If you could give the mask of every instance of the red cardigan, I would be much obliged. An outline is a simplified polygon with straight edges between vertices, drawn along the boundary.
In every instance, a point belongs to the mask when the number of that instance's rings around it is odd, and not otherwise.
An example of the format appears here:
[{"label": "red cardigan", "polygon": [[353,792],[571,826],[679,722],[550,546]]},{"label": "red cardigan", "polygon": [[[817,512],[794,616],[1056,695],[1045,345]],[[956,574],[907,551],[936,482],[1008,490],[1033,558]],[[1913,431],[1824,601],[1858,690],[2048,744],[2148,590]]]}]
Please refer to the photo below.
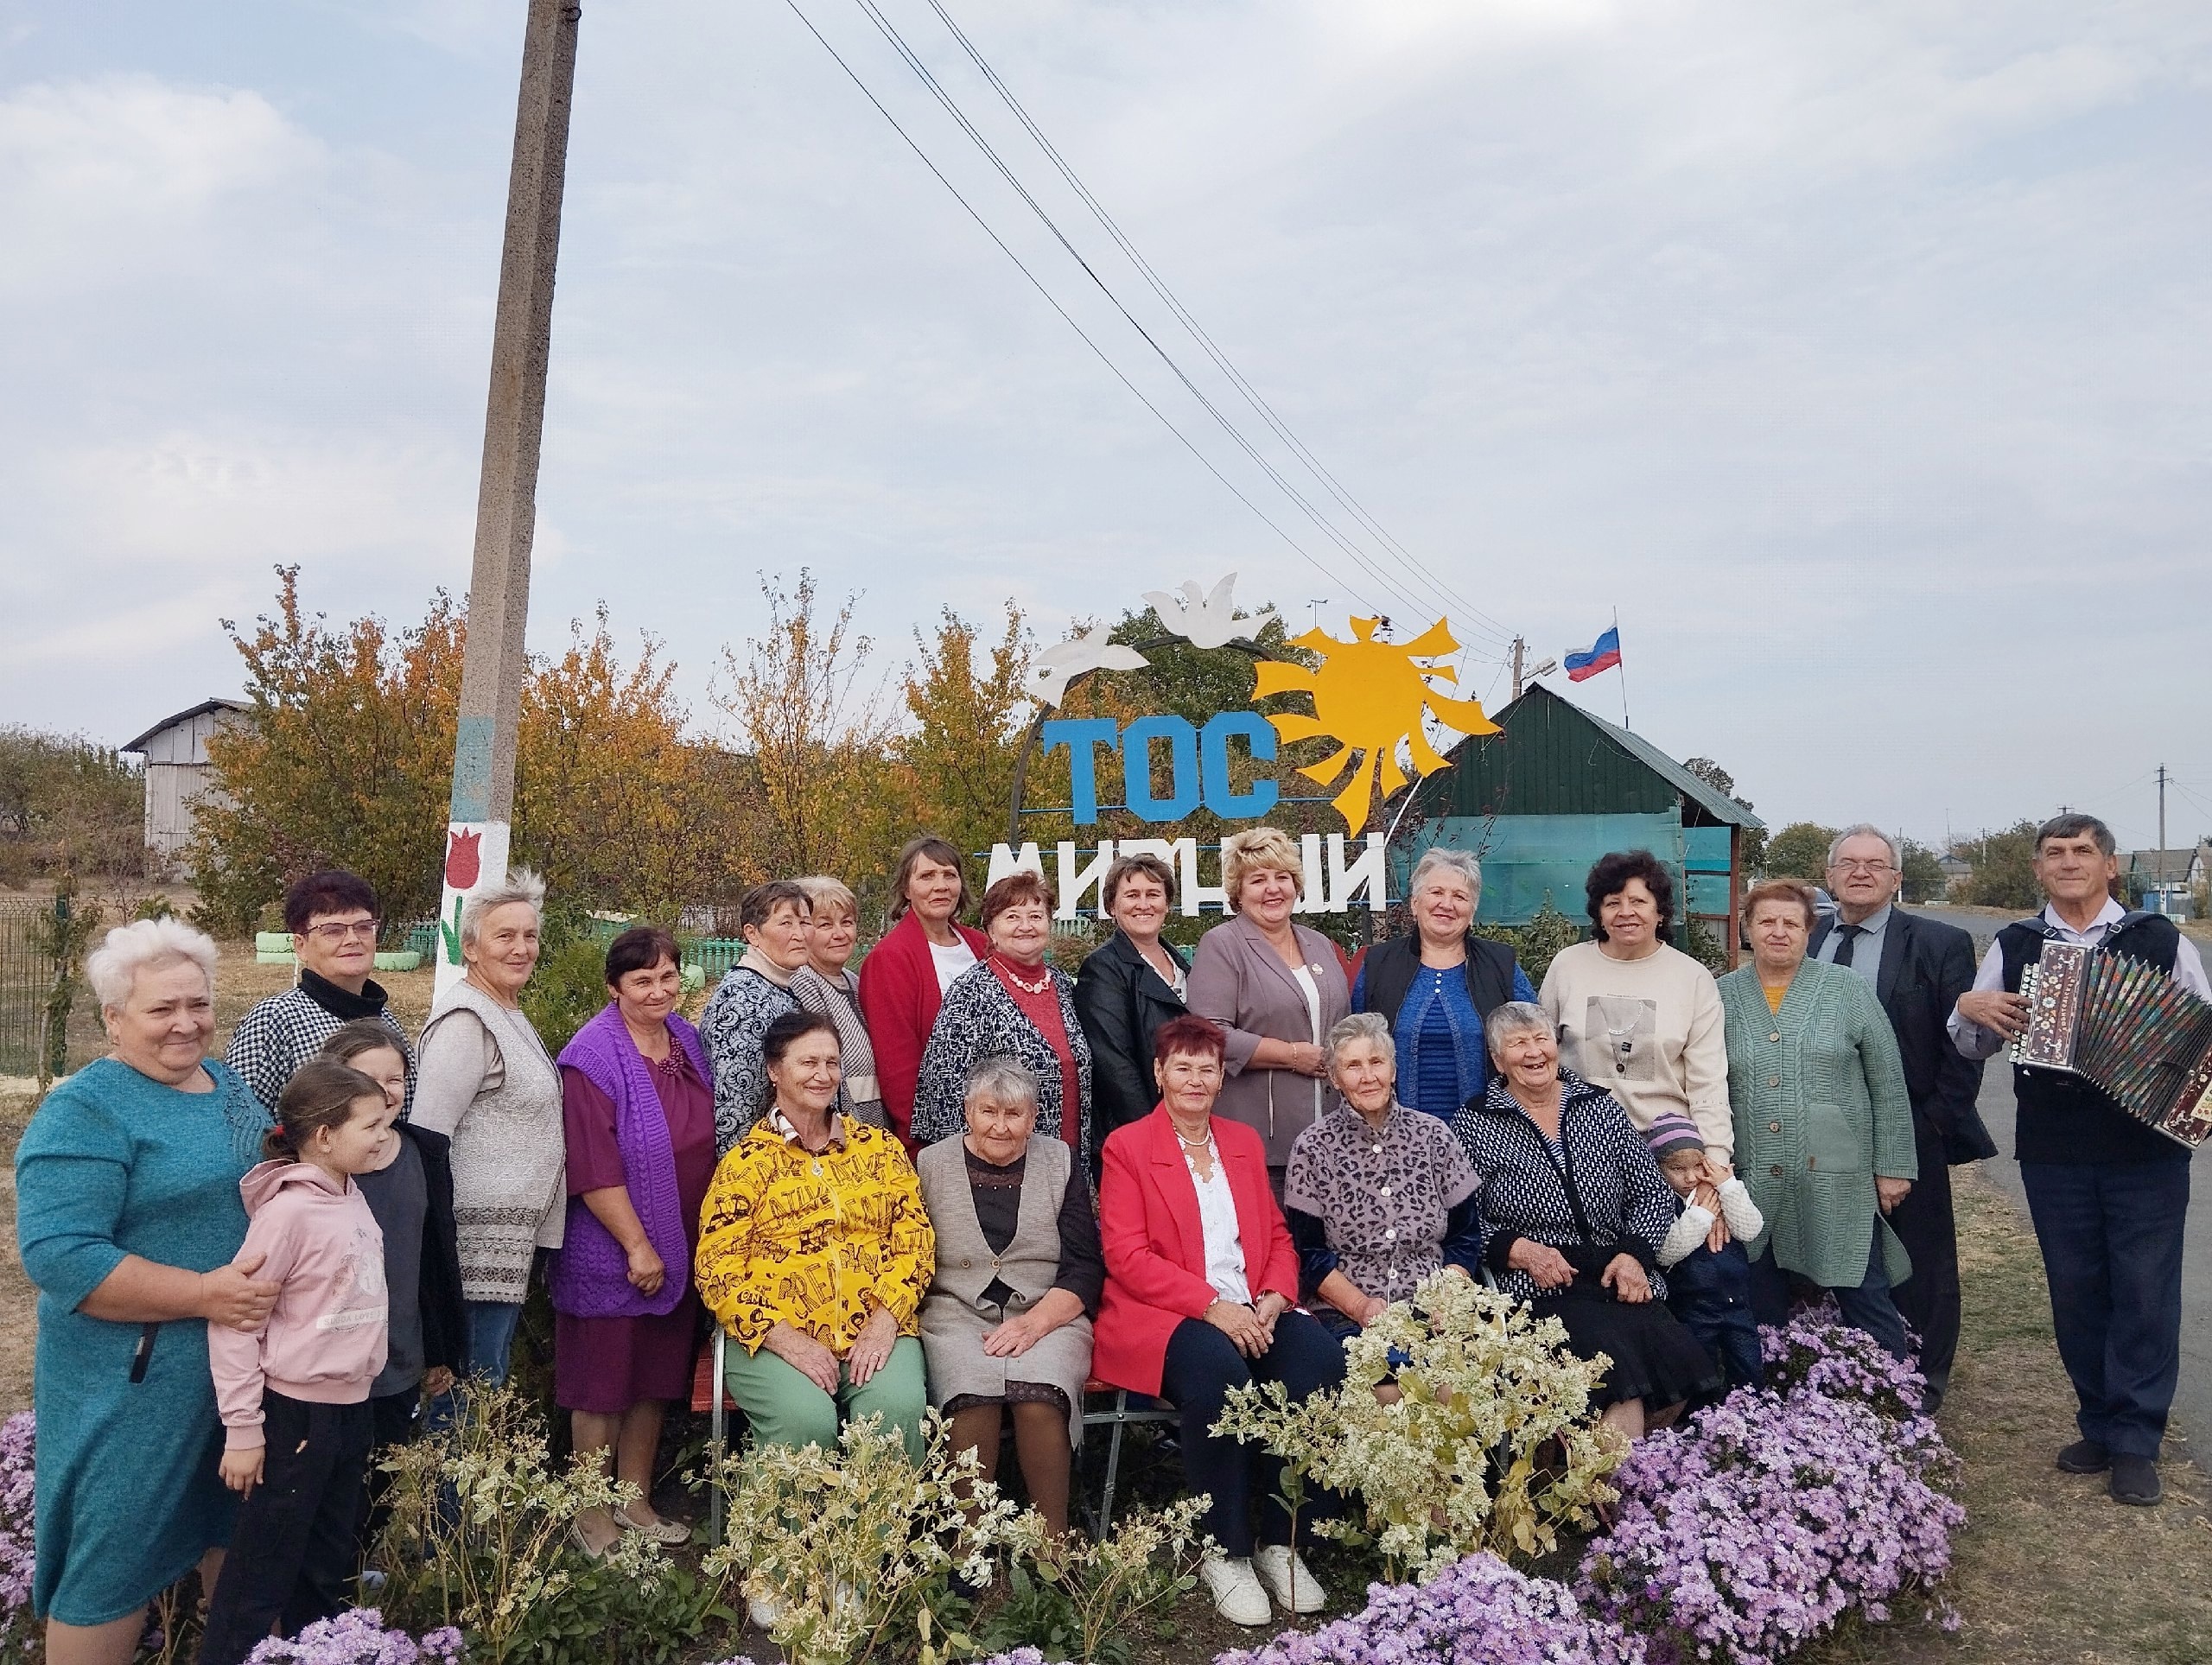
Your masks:
[{"label": "red cardigan", "polygon": [[[1217,1297],[1205,1274],[1205,1252],[1196,1188],[1165,1106],[1111,1133],[1103,1146],[1100,1199],[1100,1230],[1108,1276],[1094,1330],[1093,1376],[1113,1386],[1154,1395],[1160,1391],[1165,1351],[1176,1328],[1184,1319],[1200,1318]],[[1271,1289],[1296,1304],[1300,1262],[1271,1189],[1263,1141],[1253,1128],[1217,1116],[1212,1131],[1235,1203],[1252,1301]]]},{"label": "red cardigan", "polygon": [[[927,937],[919,919],[909,910],[865,956],[859,975],[858,999],[872,1047],[881,1098],[893,1129],[911,1156],[915,1153],[911,1128],[919,1064],[943,1001]],[[954,928],[981,961],[989,953],[987,937],[955,921]]]}]

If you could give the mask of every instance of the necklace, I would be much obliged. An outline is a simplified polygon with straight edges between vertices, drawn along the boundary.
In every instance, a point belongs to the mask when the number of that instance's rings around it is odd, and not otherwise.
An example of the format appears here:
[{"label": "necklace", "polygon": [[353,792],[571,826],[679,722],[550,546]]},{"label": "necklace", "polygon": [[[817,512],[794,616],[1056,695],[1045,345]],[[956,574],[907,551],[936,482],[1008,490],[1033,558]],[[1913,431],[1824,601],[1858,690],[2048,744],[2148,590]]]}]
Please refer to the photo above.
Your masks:
[{"label": "necklace", "polygon": [[1040,968],[1042,974],[1039,981],[1033,983],[1021,976],[1015,969],[1013,964],[1001,955],[994,954],[993,958],[995,968],[1018,989],[1033,995],[1044,994],[1052,984],[1050,967]]},{"label": "necklace", "polygon": [[1207,1128],[1201,1136],[1194,1139],[1184,1134],[1179,1127],[1175,1128],[1176,1137],[1185,1145],[1195,1148],[1204,1148],[1213,1143],[1210,1123]]}]

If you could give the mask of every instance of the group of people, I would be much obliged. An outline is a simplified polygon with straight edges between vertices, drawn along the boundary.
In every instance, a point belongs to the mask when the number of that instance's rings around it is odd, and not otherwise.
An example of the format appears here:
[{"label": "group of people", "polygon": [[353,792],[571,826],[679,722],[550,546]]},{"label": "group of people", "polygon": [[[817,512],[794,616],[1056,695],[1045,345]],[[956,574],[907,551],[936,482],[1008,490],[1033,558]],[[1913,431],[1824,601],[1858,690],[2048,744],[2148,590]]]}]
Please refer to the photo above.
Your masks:
[{"label": "group of people", "polygon": [[[87,962],[113,1049],[48,1098],[17,1154],[19,1238],[40,1302],[37,1600],[54,1665],[127,1662],[149,1598],[197,1564],[213,1599],[203,1660],[220,1665],[342,1605],[372,1521],[370,1456],[452,1409],[456,1379],[504,1380],[524,1295],[543,1263],[555,1312],[554,1388],[575,1441],[634,1488],[626,1506],[577,1522],[582,1551],[600,1555],[625,1531],[681,1541],[650,1502],[664,1406],[686,1396],[703,1325],[726,1333],[725,1385],[760,1441],[833,1443],[842,1419],[874,1414],[916,1449],[926,1407],[994,1473],[1008,1431],[1028,1496],[1054,1532],[1065,1531],[1088,1383],[1160,1397],[1176,1412],[1187,1485],[1208,1496],[1206,1588],[1236,1624],[1319,1607],[1271,1458],[1211,1431],[1230,1390],[1260,1380],[1300,1400],[1342,1381],[1344,1341],[1440,1271],[1485,1281],[1561,1322],[1574,1352],[1608,1359],[1595,1403],[1630,1438],[1762,1371],[1757,1327],[1817,1292],[1942,1394],[1959,1336],[1959,1293],[1948,1166],[1995,1153],[1974,1107],[1983,1058],[2020,1026],[2019,973],[2048,939],[2122,944],[2207,994],[2196,951],[2165,923],[2104,903],[2110,834],[2074,817],[2044,828],[2037,861],[2052,906],[2003,934],[1978,974],[1966,934],[1898,907],[1899,851],[1878,829],[1853,827],[1829,851],[1834,920],[1791,879],[1753,886],[1740,918],[1750,963],[1718,978],[1669,944],[1676,899],[1668,867],[1643,851],[1604,856],[1586,882],[1592,940],[1562,950],[1534,988],[1506,946],[1474,933],[1482,873],[1470,855],[1432,848],[1411,872],[1408,931],[1373,945],[1351,975],[1333,943],[1296,922],[1303,864],[1287,836],[1262,827],[1224,842],[1230,915],[1189,956],[1162,937],[1176,880],[1149,855],[1115,861],[1101,893],[1115,930],[1071,977],[1052,963],[1052,888],[1019,871],[971,903],[959,851],[933,837],[908,844],[893,872],[892,927],[853,973],[859,906],[843,882],[819,876],[759,885],[740,908],[746,951],[690,1025],[676,938],[640,925],[608,946],[606,1007],[552,1056],[521,1007],[537,960],[543,887],[521,872],[468,898],[458,930],[465,969],[410,1043],[372,978],[377,899],[353,874],[311,874],[286,894],[298,982],[248,1013],[213,1061],[214,944],[174,919],[120,926]],[[2114,1497],[2149,1502],[2174,1364],[2185,1164],[2088,1086],[2021,1075],[2020,1150],[2082,1422],[2062,1466],[2112,1470]]]}]

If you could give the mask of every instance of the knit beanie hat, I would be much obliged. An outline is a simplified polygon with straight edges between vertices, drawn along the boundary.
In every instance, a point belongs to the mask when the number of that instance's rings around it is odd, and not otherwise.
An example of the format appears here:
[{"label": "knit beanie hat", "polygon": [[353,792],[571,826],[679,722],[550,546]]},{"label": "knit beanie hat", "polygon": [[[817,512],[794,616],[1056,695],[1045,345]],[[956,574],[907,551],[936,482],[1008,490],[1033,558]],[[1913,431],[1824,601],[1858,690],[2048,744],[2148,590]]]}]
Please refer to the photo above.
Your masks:
[{"label": "knit beanie hat", "polygon": [[1645,1135],[1655,1160],[1662,1160],[1674,1152],[1688,1149],[1702,1152],[1705,1143],[1702,1134],[1691,1119],[1676,1112],[1662,1112],[1652,1122]]}]

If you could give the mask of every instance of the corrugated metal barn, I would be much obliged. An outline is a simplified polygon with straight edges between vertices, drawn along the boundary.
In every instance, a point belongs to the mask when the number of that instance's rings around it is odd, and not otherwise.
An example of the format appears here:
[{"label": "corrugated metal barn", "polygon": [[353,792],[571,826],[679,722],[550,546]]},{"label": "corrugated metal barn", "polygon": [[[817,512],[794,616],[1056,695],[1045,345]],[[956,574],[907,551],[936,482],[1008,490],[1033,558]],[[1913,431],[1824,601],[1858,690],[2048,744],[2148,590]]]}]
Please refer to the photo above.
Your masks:
[{"label": "corrugated metal barn", "polygon": [[1745,829],[1764,826],[1755,815],[1630,731],[1604,721],[1537,684],[1492,715],[1502,734],[1464,740],[1446,755],[1453,766],[1421,781],[1392,840],[1393,895],[1402,895],[1413,861],[1423,849],[1437,843],[1475,851],[1484,869],[1481,918],[1503,925],[1525,923],[1546,901],[1579,923],[1586,918],[1583,882],[1591,863],[1610,850],[1649,849],[1674,872],[1687,915],[1701,922],[1735,954],[1734,916],[1743,882],[1742,840]]},{"label": "corrugated metal barn", "polygon": [[182,850],[193,835],[199,802],[215,788],[213,770],[206,749],[209,736],[245,707],[233,700],[213,698],[162,720],[119,750],[144,755],[145,833],[149,874],[158,879],[175,875]]}]

